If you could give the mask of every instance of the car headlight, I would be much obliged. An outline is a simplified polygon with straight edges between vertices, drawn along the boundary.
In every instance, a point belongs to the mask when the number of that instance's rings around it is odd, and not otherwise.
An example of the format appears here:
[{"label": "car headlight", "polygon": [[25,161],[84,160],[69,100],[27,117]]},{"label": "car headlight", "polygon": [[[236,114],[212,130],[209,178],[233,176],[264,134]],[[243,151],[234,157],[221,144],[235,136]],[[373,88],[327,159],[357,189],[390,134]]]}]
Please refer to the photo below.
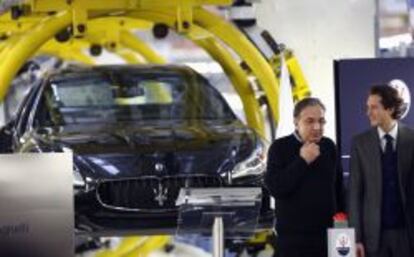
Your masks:
[{"label": "car headlight", "polygon": [[[75,193],[79,190],[87,189],[86,188],[86,183],[84,177],[82,176],[78,166],[77,165],[75,161],[76,158],[78,158],[74,155],[73,156],[73,184],[75,192]],[[63,146],[62,149],[63,152],[66,152],[74,154],[73,151],[73,150],[65,146]]]},{"label": "car headlight", "polygon": [[79,170],[79,169],[75,163],[73,165],[73,184],[75,189],[85,189],[86,187],[86,183],[84,179]]},{"label": "car headlight", "polygon": [[238,163],[234,168],[232,174],[232,179],[235,179],[243,177],[251,176],[255,176],[263,174],[266,168],[266,158],[265,149],[263,143],[259,142],[258,143],[256,147],[256,148],[250,156],[244,160]]}]

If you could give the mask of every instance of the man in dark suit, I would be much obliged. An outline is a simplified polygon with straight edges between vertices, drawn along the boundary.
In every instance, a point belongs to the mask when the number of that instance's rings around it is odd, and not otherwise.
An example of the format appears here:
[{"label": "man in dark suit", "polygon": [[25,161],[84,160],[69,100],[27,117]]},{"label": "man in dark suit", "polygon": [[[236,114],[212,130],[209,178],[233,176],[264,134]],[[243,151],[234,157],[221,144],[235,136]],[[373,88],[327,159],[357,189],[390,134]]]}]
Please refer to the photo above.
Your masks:
[{"label": "man in dark suit", "polygon": [[413,227],[414,216],[413,212],[414,162],[414,131],[397,122],[401,116],[401,109],[402,101],[395,89],[387,85],[380,85],[371,87],[367,101],[367,114],[372,128],[365,132],[354,137],[351,151],[349,211],[351,225],[356,229],[357,249],[357,257],[410,257],[414,256],[412,251]]},{"label": "man in dark suit", "polygon": [[332,227],[332,216],[342,207],[342,174],[335,144],[331,139],[323,136],[325,121],[325,106],[316,98],[305,98],[296,104],[294,111],[294,118],[295,130],[291,135],[274,140],[269,150],[267,170],[265,178],[265,182],[271,194],[276,199],[276,218],[277,244],[275,249],[279,257],[327,257],[327,228]]}]

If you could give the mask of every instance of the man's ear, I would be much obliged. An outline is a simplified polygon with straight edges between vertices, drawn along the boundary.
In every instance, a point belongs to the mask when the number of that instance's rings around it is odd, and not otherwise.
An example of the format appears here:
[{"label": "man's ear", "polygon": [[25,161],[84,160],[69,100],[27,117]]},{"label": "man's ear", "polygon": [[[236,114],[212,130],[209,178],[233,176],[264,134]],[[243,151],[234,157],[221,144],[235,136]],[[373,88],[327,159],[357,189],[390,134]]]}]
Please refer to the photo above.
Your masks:
[{"label": "man's ear", "polygon": [[298,126],[298,119],[296,118],[294,118],[293,123],[294,121],[295,130]]},{"label": "man's ear", "polygon": [[391,107],[391,108],[386,109],[388,112],[389,110],[389,112],[391,116],[392,117],[395,112],[395,107]]}]

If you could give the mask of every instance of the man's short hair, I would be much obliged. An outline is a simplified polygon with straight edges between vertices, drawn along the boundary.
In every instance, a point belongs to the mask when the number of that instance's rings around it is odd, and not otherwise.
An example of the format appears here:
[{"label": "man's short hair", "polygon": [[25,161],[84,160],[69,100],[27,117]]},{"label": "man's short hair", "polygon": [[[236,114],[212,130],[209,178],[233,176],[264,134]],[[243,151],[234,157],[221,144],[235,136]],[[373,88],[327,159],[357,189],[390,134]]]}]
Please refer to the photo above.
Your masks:
[{"label": "man's short hair", "polygon": [[324,110],[322,111],[326,111],[324,104],[317,98],[311,97],[307,97],[309,98],[305,98],[296,103],[293,114],[294,118],[298,118],[302,111],[306,108],[310,106],[319,106]]},{"label": "man's short hair", "polygon": [[399,95],[398,91],[394,88],[388,85],[384,84],[380,84],[378,85],[373,85],[370,90],[369,93],[371,95],[376,95],[380,97],[381,98],[381,102],[384,108],[387,109],[394,109],[393,113],[391,114],[392,118],[397,120],[401,118],[402,113],[402,109],[403,101]]}]

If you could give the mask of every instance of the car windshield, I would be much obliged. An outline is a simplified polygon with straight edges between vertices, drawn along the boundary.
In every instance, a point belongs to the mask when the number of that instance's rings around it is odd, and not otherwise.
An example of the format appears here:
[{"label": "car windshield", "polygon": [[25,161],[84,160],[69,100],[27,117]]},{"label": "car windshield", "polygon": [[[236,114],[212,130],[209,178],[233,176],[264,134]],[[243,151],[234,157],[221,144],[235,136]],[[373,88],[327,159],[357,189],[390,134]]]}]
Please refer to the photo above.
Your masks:
[{"label": "car windshield", "polygon": [[83,123],[105,123],[125,121],[203,119],[214,120],[219,119],[224,120],[236,118],[221,95],[200,75],[192,76],[185,76],[178,73],[154,72],[94,72],[84,73],[71,73],[58,76],[51,79],[44,92],[44,101],[54,125],[76,124]]}]

